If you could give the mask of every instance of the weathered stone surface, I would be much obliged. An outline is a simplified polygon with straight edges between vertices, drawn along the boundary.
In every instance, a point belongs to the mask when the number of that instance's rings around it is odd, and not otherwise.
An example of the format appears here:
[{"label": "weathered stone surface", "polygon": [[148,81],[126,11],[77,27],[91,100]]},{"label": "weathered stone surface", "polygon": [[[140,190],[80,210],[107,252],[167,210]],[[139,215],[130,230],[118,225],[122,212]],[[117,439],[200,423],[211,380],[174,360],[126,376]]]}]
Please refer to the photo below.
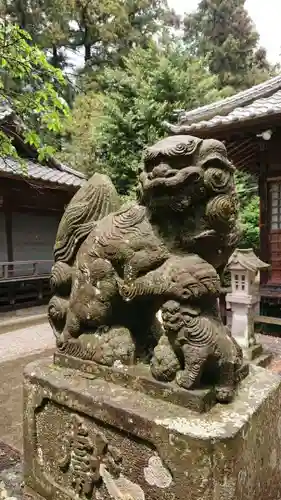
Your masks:
[{"label": "weathered stone surface", "polygon": [[243,350],[244,359],[255,364],[259,366],[265,367],[269,365],[272,359],[273,355],[269,352],[264,350],[262,344],[258,343],[257,343],[252,346],[248,348]]},{"label": "weathered stone surface", "polygon": [[25,372],[24,397],[25,402],[24,421],[24,473],[26,485],[48,500],[100,499],[105,500],[179,500],[184,499],[195,500],[277,500],[281,495],[280,471],[281,467],[281,417],[279,417],[281,401],[281,382],[279,377],[252,365],[250,375],[241,382],[238,393],[233,402],[227,405],[217,404],[205,414],[199,414],[185,408],[153,398],[141,392],[106,381],[101,378],[90,379],[88,374],[50,364],[47,359],[28,365]]},{"label": "weathered stone surface", "polygon": [[191,409],[192,411],[203,412],[208,411],[216,402],[216,397],[214,389],[210,388],[194,390],[187,390],[179,388],[174,382],[168,383],[160,382],[154,379],[150,373],[149,366],[142,364],[130,366],[120,365],[111,368],[89,361],[84,361],[73,357],[55,353],[54,359],[56,365],[83,371],[88,374],[88,377],[93,379],[102,377],[107,381],[145,393],[149,396]]},{"label": "weathered stone surface", "polygon": [[54,249],[55,262],[51,274],[51,282],[54,295],[49,303],[48,316],[56,338],[58,352],[108,366],[120,363],[131,365],[141,362],[150,366],[152,377],[161,382],[174,382],[180,387],[187,390],[202,388],[207,384],[214,387],[217,401],[229,402],[233,399],[243,363],[243,352],[222,322],[217,300],[221,292],[220,274],[237,243],[240,233],[238,223],[238,200],[235,188],[234,167],[228,158],[225,145],[217,140],[184,135],[168,137],[145,149],[137,190],[138,194],[136,203],[121,205],[121,200],[108,176],[96,173],[77,192],[66,209],[59,226]]},{"label": "weathered stone surface", "polygon": [[273,355],[272,353],[264,352],[263,353],[252,361],[256,366],[264,367],[265,368],[269,367],[273,359]]},{"label": "weathered stone surface", "polygon": [[256,343],[247,349],[243,350],[244,357],[250,361],[252,361],[263,353],[263,347],[260,343]]},{"label": "weathered stone surface", "polygon": [[[88,360],[83,360],[56,352],[54,355],[54,361],[56,365],[83,371],[91,378],[100,377],[104,378],[106,381],[116,383],[122,386],[131,388],[132,390],[143,392],[148,395],[189,409],[198,412],[205,412],[215,405],[216,401],[216,395],[215,388],[211,386],[202,387],[198,389],[189,390],[180,388],[175,382],[161,382],[154,379],[151,375],[150,370],[148,365],[141,363],[129,366],[118,363],[112,367],[108,367]],[[249,364],[244,364],[239,371],[236,372],[238,382],[247,376],[249,372]]]}]

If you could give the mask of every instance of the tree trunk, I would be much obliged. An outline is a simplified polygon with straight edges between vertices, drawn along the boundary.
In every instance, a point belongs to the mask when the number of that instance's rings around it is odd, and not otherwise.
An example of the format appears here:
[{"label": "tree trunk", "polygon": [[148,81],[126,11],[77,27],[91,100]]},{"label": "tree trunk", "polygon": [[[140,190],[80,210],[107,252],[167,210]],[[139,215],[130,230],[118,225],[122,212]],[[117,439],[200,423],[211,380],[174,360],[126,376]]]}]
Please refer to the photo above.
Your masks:
[{"label": "tree trunk", "polygon": [[84,51],[84,56],[85,62],[89,61],[91,58],[91,44],[87,43],[85,43],[84,45],[85,53]]},{"label": "tree trunk", "polygon": [[27,30],[27,24],[26,13],[23,0],[18,0],[16,3],[16,7],[18,14],[18,20],[20,28],[24,30]]},{"label": "tree trunk", "polygon": [[59,68],[60,64],[59,63],[59,55],[58,50],[56,45],[53,45],[52,48],[52,65],[57,68]]}]

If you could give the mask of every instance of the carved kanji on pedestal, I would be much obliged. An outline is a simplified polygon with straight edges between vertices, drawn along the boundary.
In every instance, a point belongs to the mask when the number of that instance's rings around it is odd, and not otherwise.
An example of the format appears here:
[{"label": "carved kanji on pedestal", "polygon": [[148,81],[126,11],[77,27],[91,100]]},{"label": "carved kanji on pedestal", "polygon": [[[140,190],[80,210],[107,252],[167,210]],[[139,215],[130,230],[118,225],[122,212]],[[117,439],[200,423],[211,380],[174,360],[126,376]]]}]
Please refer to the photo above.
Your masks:
[{"label": "carved kanji on pedestal", "polygon": [[100,467],[102,463],[113,476],[117,476],[120,472],[121,457],[117,449],[109,445],[107,440],[103,433],[99,431],[95,431],[90,437],[89,432],[83,418],[77,415],[73,415],[71,425],[69,431],[66,435],[63,442],[62,458],[59,459],[59,467],[62,472],[68,472],[71,476],[71,482],[76,494],[87,497],[91,497],[95,486],[99,485],[101,481]]}]

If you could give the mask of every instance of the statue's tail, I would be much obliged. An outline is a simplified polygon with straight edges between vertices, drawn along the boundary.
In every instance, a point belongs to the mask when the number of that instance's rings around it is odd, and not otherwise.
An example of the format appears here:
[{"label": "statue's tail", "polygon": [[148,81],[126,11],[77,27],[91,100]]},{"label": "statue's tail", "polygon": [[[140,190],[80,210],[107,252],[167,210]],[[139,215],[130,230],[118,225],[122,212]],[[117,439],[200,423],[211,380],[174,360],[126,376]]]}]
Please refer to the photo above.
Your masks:
[{"label": "statue's tail", "polygon": [[62,261],[68,263],[73,262],[78,249],[82,242],[88,235],[93,227],[95,222],[101,219],[110,213],[120,209],[121,201],[113,184],[108,176],[96,173],[89,180],[74,196],[67,207],[61,220],[57,233],[54,249],[54,253],[55,261]]},{"label": "statue's tail", "polygon": [[75,257],[80,246],[92,230],[96,222],[110,213],[119,209],[121,204],[121,201],[114,186],[109,178],[105,175],[96,173],[89,180],[73,197],[65,211],[58,228],[54,249],[55,264],[52,269],[51,276],[51,287],[54,295],[49,304],[48,311],[48,315],[51,326],[57,339],[58,339],[65,326],[67,313],[69,306],[69,300],[72,289]]}]

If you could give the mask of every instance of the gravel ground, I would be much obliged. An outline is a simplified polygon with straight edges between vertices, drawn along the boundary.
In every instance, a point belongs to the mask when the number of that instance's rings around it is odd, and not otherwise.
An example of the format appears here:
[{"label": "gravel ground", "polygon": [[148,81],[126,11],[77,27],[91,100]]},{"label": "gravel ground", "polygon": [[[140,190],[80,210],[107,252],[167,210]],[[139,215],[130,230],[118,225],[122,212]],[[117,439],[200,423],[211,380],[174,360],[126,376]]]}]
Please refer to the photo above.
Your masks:
[{"label": "gravel ground", "polygon": [[13,448],[2,442],[0,442],[0,499],[5,499],[14,500],[23,499],[22,476],[22,471],[21,456],[19,452]]},{"label": "gravel ground", "polygon": [[55,344],[52,331],[48,323],[21,329],[5,334],[0,334],[0,409],[0,440],[20,450],[22,449],[22,384],[24,367],[30,362],[42,357],[50,356],[52,354]]},{"label": "gravel ground", "polygon": [[0,498],[3,499],[16,500],[20,500],[24,498],[22,484],[21,486],[22,480],[22,468],[21,461],[13,466],[0,472]]},{"label": "gravel ground", "polygon": [[37,326],[32,326],[7,333],[1,334],[0,337],[0,363],[4,363],[13,360],[41,352],[45,350],[51,349],[55,347],[54,337],[50,326],[48,322]]}]

